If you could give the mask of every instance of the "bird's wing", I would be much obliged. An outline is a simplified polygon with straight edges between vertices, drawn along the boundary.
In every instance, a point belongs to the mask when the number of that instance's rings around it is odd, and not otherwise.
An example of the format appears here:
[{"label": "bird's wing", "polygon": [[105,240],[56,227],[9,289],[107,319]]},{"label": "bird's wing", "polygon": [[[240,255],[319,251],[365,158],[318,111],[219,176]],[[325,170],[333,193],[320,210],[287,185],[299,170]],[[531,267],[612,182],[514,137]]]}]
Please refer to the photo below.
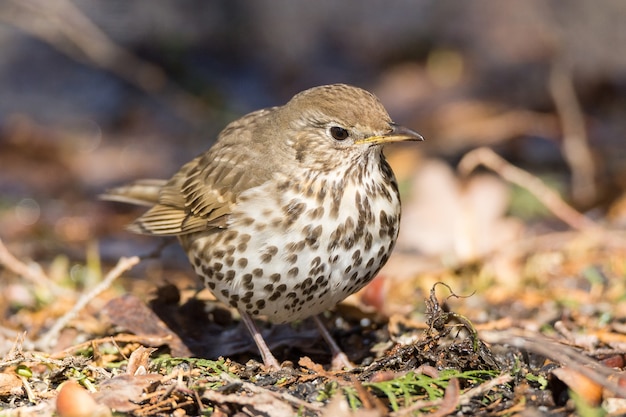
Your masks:
[{"label": "bird's wing", "polygon": [[[250,114],[230,124],[220,135],[218,142],[206,152],[183,166],[179,172],[162,187],[157,204],[132,224],[129,229],[137,233],[156,235],[179,235],[209,230],[226,228],[229,217],[240,193],[250,188],[260,185],[269,179],[272,173],[267,170],[251,169],[250,159],[254,157],[254,147],[258,145],[253,141],[251,129],[247,128],[251,121],[266,114],[269,110],[261,110]],[[262,161],[254,161],[251,165],[261,165]]]}]

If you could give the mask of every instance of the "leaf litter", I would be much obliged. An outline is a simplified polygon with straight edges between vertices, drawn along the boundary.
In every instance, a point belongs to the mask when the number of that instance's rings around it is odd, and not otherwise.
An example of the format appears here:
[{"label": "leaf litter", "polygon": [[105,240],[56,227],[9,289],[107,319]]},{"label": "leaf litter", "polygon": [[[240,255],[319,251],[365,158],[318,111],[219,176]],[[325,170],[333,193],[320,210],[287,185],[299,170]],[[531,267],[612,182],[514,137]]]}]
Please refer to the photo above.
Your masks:
[{"label": "leaf litter", "polygon": [[[76,410],[63,411],[66,403],[80,405],[79,413],[106,415],[116,411],[138,416],[174,414],[179,415],[380,415],[455,414],[465,415],[515,413],[525,409],[549,410],[556,415],[569,415],[587,406],[623,410],[624,386],[625,313],[617,303],[624,295],[624,281],[615,278],[626,274],[623,236],[610,230],[595,229],[547,234],[522,239],[505,248],[494,248],[459,263],[407,279],[395,277],[386,271],[378,278],[413,290],[403,296],[403,312],[378,308],[366,291],[351,298],[324,318],[333,324],[334,335],[358,367],[349,371],[330,371],[328,354],[313,327],[304,322],[295,325],[266,327],[267,336],[280,357],[287,359],[280,371],[264,371],[232,312],[215,304],[207,294],[167,285],[147,302],[114,286],[114,282],[140,259],[125,258],[92,288],[74,288],[35,264],[23,263],[2,244],[3,276],[23,277],[24,291],[60,294],[57,298],[46,296],[28,308],[31,314],[3,327],[4,346],[13,341],[0,362],[0,400],[6,414],[26,413],[70,415]],[[492,268],[495,257],[511,256],[520,280],[500,286]],[[393,304],[394,291],[380,287],[378,297]],[[200,359],[222,351],[217,360]],[[290,343],[302,336],[308,343]],[[240,334],[238,343],[229,340],[236,334]],[[218,349],[224,343],[229,354]]]}]

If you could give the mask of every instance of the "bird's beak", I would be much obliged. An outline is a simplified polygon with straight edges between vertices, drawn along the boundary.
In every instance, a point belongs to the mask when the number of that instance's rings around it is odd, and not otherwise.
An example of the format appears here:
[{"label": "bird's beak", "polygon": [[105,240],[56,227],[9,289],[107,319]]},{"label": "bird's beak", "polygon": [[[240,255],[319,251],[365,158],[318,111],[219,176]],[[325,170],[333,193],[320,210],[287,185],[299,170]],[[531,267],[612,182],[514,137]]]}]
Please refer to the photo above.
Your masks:
[{"label": "bird's beak", "polygon": [[424,141],[424,138],[416,132],[408,128],[391,123],[391,131],[382,135],[372,136],[355,140],[354,144],[371,144],[371,145],[405,141]]}]

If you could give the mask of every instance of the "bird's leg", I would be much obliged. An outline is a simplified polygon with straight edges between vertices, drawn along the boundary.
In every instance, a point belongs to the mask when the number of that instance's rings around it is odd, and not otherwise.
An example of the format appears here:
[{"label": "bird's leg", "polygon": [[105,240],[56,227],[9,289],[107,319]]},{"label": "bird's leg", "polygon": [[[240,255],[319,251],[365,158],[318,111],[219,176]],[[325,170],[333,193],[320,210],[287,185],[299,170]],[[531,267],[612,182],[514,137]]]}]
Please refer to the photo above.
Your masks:
[{"label": "bird's leg", "polygon": [[240,315],[242,320],[246,326],[253,339],[256,344],[261,355],[265,366],[277,370],[281,369],[280,365],[276,359],[271,352],[258,329],[253,320],[245,311],[239,310]]},{"label": "bird's leg", "polygon": [[313,318],[314,321],[317,326],[320,333],[330,348],[332,353],[332,368],[337,370],[344,369],[353,369],[354,365],[350,361],[347,356],[339,347],[336,342],[333,338],[320,319],[318,315],[314,315]]}]

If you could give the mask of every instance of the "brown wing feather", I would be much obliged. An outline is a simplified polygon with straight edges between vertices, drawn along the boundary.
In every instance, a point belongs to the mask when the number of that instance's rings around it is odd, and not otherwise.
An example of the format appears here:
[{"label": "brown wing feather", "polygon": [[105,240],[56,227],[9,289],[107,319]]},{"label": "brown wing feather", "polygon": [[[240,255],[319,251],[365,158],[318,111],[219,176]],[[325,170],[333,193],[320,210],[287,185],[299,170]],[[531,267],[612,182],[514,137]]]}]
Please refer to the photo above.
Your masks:
[{"label": "brown wing feather", "polygon": [[227,227],[228,218],[236,202],[237,195],[246,190],[261,184],[271,177],[271,172],[260,169],[251,169],[251,165],[261,167],[267,162],[251,160],[266,145],[254,138],[255,132],[249,128],[251,122],[264,116],[272,109],[265,109],[250,114],[232,123],[222,131],[217,143],[209,150],[185,165],[161,188],[158,203],[131,225],[130,230],[137,233],[159,235],[179,235]]}]

